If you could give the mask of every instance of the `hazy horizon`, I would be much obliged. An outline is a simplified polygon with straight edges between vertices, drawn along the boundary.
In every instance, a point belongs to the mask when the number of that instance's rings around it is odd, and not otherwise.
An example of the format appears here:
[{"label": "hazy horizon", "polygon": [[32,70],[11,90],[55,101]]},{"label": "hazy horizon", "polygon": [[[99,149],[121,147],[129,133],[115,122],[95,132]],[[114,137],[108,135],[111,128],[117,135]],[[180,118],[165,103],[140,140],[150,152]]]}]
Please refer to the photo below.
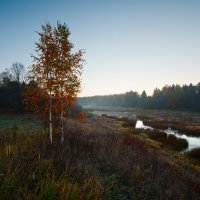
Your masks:
[{"label": "hazy horizon", "polygon": [[150,96],[156,87],[160,89],[165,85],[179,84],[180,85],[193,83],[191,84],[195,85],[200,82],[199,76],[200,72],[200,1],[196,0],[172,0],[164,1],[154,0],[150,1],[144,0],[129,0],[125,1],[117,0],[105,1],[107,0],[97,1],[88,0],[82,1],[47,0],[41,1],[37,0],[33,1],[29,1],[21,0],[17,1],[11,0],[2,0],[0,3],[1,31],[0,36],[0,72],[9,67],[15,62],[21,62],[27,67],[33,63],[30,54],[34,54],[34,43],[39,40],[35,31],[41,31],[41,26],[48,22],[54,26],[58,20],[67,24],[71,32],[70,41],[74,43],[75,49],[84,49],[86,53],[84,57],[86,61],[82,78],[82,91],[78,96],[88,96],[114,94],[121,94],[132,90],[141,93],[144,89]]},{"label": "hazy horizon", "polygon": [[141,90],[141,92],[139,92],[135,90],[131,90],[118,93],[114,93],[102,94],[97,94],[86,96],[77,96],[80,97],[87,97],[102,96],[113,95],[117,95],[124,94],[128,92],[137,92],[140,96],[144,90],[145,91],[147,95],[148,96],[152,96],[155,89],[163,90],[161,89],[166,86],[167,87],[174,85],[180,85],[178,86],[183,87],[185,85],[189,86],[191,84],[194,86],[198,85],[199,83],[200,85],[200,80],[199,82],[195,84],[191,83],[187,84],[170,84],[172,85],[166,84],[160,87],[155,87],[152,91],[152,93],[148,93],[145,89]]}]

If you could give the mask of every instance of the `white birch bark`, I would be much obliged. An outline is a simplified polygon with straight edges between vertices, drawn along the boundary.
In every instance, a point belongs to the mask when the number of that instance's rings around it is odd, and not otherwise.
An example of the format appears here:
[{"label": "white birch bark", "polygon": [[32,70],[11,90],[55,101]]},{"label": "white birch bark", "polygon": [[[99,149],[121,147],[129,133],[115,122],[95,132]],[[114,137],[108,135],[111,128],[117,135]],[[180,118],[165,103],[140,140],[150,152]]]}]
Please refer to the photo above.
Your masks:
[{"label": "white birch bark", "polygon": [[64,136],[63,125],[63,97],[62,100],[62,105],[61,110],[60,123],[61,139],[61,144],[62,144],[64,140]]},{"label": "white birch bark", "polygon": [[52,97],[50,92],[50,103],[49,116],[49,132],[50,142],[52,145]]}]

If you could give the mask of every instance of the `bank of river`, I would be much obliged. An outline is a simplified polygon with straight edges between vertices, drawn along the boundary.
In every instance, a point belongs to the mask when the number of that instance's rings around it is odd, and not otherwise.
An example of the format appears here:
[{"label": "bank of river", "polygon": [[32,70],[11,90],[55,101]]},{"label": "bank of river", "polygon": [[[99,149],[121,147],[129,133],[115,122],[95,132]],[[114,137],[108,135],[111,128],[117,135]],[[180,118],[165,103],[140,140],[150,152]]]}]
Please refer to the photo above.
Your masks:
[{"label": "bank of river", "polygon": [[[179,132],[175,130],[173,130],[170,128],[169,128],[165,130],[159,130],[162,131],[169,135],[169,134],[173,134],[174,135],[178,138],[182,138],[187,140],[188,144],[188,149],[186,150],[191,150],[191,149],[200,147],[200,137],[196,137],[188,136],[184,134],[182,134]],[[140,129],[149,129],[153,130],[153,127],[147,126],[143,124],[143,121],[139,120],[137,120],[135,128]]]},{"label": "bank of river", "polygon": [[[96,115],[100,116],[103,115],[119,117],[119,118],[126,117],[130,119],[137,120],[135,128],[139,129],[153,129],[153,127],[147,126],[143,124],[143,121],[139,120],[134,112],[123,111],[112,111],[104,110],[106,111],[100,110],[90,110],[89,112]],[[165,130],[159,130],[168,134],[172,134],[179,138],[182,138],[187,140],[188,144],[188,149],[186,150],[191,150],[191,149],[200,147],[200,137],[196,137],[188,136],[177,131],[169,128]]]}]

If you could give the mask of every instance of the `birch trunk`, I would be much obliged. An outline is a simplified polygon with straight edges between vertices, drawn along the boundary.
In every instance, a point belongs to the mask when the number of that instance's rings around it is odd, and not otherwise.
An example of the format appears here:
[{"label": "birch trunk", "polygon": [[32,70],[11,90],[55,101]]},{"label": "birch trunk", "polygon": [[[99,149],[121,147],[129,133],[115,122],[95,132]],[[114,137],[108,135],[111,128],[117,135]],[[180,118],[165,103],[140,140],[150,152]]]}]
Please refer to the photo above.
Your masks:
[{"label": "birch trunk", "polygon": [[64,136],[63,125],[63,98],[62,101],[62,105],[61,110],[60,123],[61,139],[60,143],[61,141],[61,145],[62,144],[64,140]]},{"label": "birch trunk", "polygon": [[49,133],[50,135],[49,134],[50,140],[51,145],[52,143],[52,101],[51,92],[50,95],[50,103],[49,116]]}]

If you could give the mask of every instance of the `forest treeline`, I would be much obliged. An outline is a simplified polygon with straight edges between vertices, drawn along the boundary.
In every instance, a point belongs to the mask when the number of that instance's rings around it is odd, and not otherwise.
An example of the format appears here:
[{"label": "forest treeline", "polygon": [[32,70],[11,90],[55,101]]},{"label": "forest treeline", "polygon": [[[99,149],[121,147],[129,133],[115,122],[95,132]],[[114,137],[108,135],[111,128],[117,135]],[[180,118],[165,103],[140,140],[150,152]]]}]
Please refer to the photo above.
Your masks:
[{"label": "forest treeline", "polygon": [[[152,96],[148,96],[144,90],[141,94],[132,91],[122,94],[106,95],[102,96],[82,97],[78,98],[77,103],[82,106],[110,106],[131,107],[135,107],[153,109],[179,109],[196,111],[200,111],[200,82],[196,85],[191,84],[182,86],[178,85],[165,86],[161,89],[156,88],[154,91]],[[25,77],[24,66],[20,63],[14,63],[11,68],[0,73],[0,113],[11,112],[16,112],[20,113],[24,112],[23,98],[23,94],[25,90],[26,86],[33,85],[33,83],[27,82]]]},{"label": "forest treeline", "polygon": [[141,95],[136,92],[131,91],[124,94],[119,94],[99,96],[86,97],[82,97],[78,98],[78,104],[82,106],[111,106],[132,107],[136,107],[152,109],[174,109],[200,111],[200,82],[196,85],[191,84],[182,86],[178,85],[164,86],[161,90],[157,88],[154,91],[152,96],[148,96],[144,90]]},{"label": "forest treeline", "polygon": [[[25,73],[25,68],[23,64],[16,62],[8,69],[6,69],[0,73],[0,114],[7,114],[12,113],[10,114],[16,113],[20,114],[28,112],[30,112],[31,107],[31,104],[29,107],[30,109],[26,108],[24,102],[24,96],[26,93],[27,88],[38,88],[38,86],[36,82],[27,80],[28,73]],[[76,105],[72,108],[70,108],[70,115],[73,116],[80,112],[80,108]],[[41,99],[40,105],[44,104],[43,99]],[[41,110],[42,113],[46,112],[43,110]]]},{"label": "forest treeline", "polygon": [[40,118],[46,128],[49,127],[49,135],[50,143],[53,144],[53,132],[57,132],[60,128],[60,143],[64,142],[64,119],[66,121],[66,117],[73,117],[79,120],[82,120],[84,116],[75,105],[78,93],[80,92],[81,80],[80,78],[84,62],[83,56],[84,52],[81,49],[75,52],[73,49],[74,45],[69,39],[71,33],[67,25],[64,23],[57,22],[57,25],[54,27],[47,23],[41,26],[41,32],[37,32],[39,39],[35,44],[35,54],[31,56],[33,60],[33,64],[29,68],[27,75],[25,75],[25,69],[23,64],[19,63],[14,63],[10,69],[7,69],[0,74],[0,113],[17,113],[28,112]]},{"label": "forest treeline", "polygon": [[14,63],[11,67],[10,69],[5,69],[4,71],[0,73],[0,113],[20,113],[24,112],[23,99],[23,93],[25,89],[26,84],[25,81],[25,68],[23,64],[19,63]]}]

